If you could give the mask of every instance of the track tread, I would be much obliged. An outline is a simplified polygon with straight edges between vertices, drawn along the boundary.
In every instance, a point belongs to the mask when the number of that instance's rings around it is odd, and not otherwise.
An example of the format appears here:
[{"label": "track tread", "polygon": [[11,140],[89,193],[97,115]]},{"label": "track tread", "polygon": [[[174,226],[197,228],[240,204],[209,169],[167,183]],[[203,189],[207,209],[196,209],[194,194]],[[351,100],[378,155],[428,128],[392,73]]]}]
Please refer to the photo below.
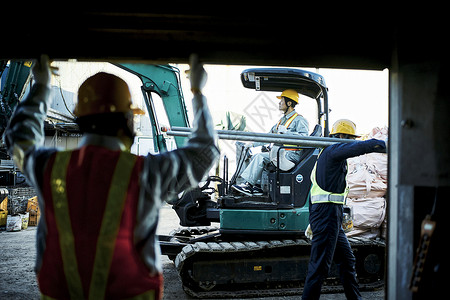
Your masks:
[{"label": "track tread", "polygon": [[[181,277],[185,274],[190,274],[182,271],[186,261],[191,260],[193,256],[209,253],[226,254],[243,253],[241,254],[286,247],[307,246],[311,244],[310,240],[300,239],[274,239],[254,241],[221,241],[199,242],[185,246],[177,256],[174,262],[178,272]],[[213,297],[222,298],[233,298],[246,297],[258,295],[263,296],[276,296],[300,294],[304,288],[300,287],[282,287],[275,289],[268,289],[263,291],[243,290],[225,291],[221,290],[195,291],[185,284],[182,277],[184,291],[193,297],[202,298],[209,298]],[[363,246],[386,247],[383,241],[352,237],[348,239],[352,248],[357,248]],[[375,282],[365,283],[360,283],[360,289],[372,289],[381,287],[384,283],[383,279]],[[323,286],[323,292],[331,292],[342,291],[342,287],[339,285]],[[201,231],[200,230],[190,230],[191,234]],[[201,234],[205,234],[203,230]],[[206,233],[213,231],[211,230]]]}]

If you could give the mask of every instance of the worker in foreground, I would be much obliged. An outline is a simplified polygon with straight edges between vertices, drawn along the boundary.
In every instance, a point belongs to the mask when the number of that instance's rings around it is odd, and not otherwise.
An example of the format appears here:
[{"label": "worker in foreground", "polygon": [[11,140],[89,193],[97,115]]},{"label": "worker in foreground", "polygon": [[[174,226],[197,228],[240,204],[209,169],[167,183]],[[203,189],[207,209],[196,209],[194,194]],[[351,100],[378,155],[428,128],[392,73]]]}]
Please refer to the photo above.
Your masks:
[{"label": "worker in foreground", "polygon": [[[321,151],[311,174],[312,187],[310,192],[311,196],[310,214],[308,231],[312,231],[311,253],[307,276],[302,299],[307,300],[320,298],[321,287],[324,280],[327,276],[333,259],[338,267],[341,281],[347,299],[361,299],[358,284],[356,280],[355,258],[341,224],[343,219],[343,208],[348,191],[346,178],[347,174],[347,158],[353,157],[372,152],[386,153],[386,143],[381,140],[372,139],[365,141],[356,141],[352,143],[337,143],[327,147]],[[343,139],[356,139],[356,126],[351,120],[341,119],[334,123],[330,136]]]},{"label": "worker in foreground", "polygon": [[[279,110],[283,113],[283,117],[271,129],[268,133],[275,133],[293,135],[307,136],[309,132],[309,128],[308,121],[301,115],[295,111],[295,107],[299,102],[299,96],[296,90],[288,89],[283,91],[281,95],[276,97],[279,99]],[[253,156],[250,163],[240,176],[246,183],[232,185],[232,188],[238,192],[248,196],[258,196],[263,194],[261,187],[261,181],[264,164],[271,161],[277,166],[277,153],[279,146],[274,145],[270,152],[261,152]],[[300,161],[301,151],[297,148],[283,148],[280,152],[280,161],[278,164],[281,170],[286,171],[290,170]],[[248,143],[244,146],[247,148],[265,145],[262,143],[256,143]]]},{"label": "worker in foreground", "polygon": [[28,97],[19,104],[11,119],[5,134],[7,146],[15,161],[38,190],[42,214],[37,233],[37,253],[36,268],[38,283],[43,299],[160,299],[162,295],[162,271],[159,245],[155,235],[161,202],[180,192],[196,185],[208,171],[220,154],[215,144],[213,126],[205,97],[200,93],[206,81],[206,73],[195,57],[191,61],[190,81],[193,93],[194,127],[192,135],[184,148],[158,155],[136,156],[129,152],[134,137],[133,114],[144,114],[142,110],[132,107],[130,92],[126,83],[117,76],[105,73],[98,73],[85,80],[79,89],[77,105],[74,112],[77,117],[76,121],[84,134],[78,150],[66,151],[44,148],[44,123],[50,99],[50,73],[48,57],[44,56],[34,65],[33,72],[35,83]]}]

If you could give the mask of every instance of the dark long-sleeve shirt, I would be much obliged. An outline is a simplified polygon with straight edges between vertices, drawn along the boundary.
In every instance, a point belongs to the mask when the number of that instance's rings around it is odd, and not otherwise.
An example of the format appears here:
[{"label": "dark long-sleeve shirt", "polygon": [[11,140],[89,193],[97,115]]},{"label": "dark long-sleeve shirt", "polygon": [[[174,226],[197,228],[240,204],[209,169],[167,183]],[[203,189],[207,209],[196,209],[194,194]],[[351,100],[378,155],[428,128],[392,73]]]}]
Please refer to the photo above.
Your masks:
[{"label": "dark long-sleeve shirt", "polygon": [[345,190],[347,185],[346,181],[347,169],[347,158],[354,157],[368,153],[377,152],[386,153],[386,146],[385,142],[381,140],[372,139],[365,141],[356,141],[352,143],[338,143],[324,148],[317,161],[316,174],[316,182],[323,190],[334,193],[343,193]]}]

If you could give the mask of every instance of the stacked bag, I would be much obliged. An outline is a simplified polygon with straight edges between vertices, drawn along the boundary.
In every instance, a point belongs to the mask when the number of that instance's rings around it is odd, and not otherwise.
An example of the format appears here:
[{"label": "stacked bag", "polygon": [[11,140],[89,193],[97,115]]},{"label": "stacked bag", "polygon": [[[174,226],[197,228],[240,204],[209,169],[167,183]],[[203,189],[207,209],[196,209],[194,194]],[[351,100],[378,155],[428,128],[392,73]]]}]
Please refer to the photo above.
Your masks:
[{"label": "stacked bag", "polygon": [[[371,153],[348,159],[348,171],[347,180],[349,187],[349,193],[347,197],[347,205],[353,208],[353,215],[354,229],[346,234],[350,237],[360,237],[374,239],[379,237],[386,238],[386,209],[387,205],[386,200],[387,185],[388,167],[387,154],[383,153]],[[375,138],[376,139],[387,140],[388,134],[388,127],[381,128],[376,127],[367,135],[363,136],[363,140]]]}]

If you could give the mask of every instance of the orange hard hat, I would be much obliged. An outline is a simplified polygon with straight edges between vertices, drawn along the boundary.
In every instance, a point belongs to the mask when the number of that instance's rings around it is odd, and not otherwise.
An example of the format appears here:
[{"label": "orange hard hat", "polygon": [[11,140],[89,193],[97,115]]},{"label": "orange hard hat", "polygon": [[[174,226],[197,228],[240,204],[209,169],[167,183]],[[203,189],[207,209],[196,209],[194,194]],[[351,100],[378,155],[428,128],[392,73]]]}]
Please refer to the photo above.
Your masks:
[{"label": "orange hard hat", "polygon": [[134,114],[145,114],[145,112],[139,108],[133,106],[131,100],[131,96],[129,88],[126,82],[117,76],[104,72],[100,72],[88,78],[83,82],[78,91],[78,102],[74,110],[74,114],[78,117],[81,117],[95,114],[114,113],[120,112],[125,113],[131,112]]}]

